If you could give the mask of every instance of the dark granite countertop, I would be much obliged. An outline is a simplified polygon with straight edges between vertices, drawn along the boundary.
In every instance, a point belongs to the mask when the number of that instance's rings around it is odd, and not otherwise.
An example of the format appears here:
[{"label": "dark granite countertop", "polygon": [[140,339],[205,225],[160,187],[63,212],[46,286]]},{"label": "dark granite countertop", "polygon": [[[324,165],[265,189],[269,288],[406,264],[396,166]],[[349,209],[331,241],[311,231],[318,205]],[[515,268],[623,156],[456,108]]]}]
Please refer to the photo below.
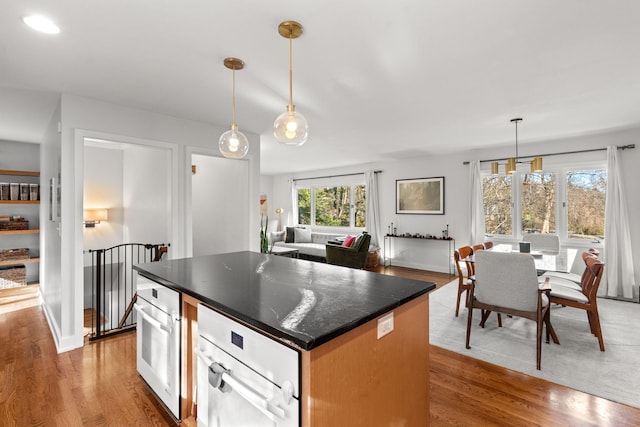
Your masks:
[{"label": "dark granite countertop", "polygon": [[249,252],[236,252],[223,254],[148,263],[133,267],[142,275],[168,287],[187,294],[220,311],[306,350],[310,350],[435,288],[433,283],[407,279],[365,271],[278,256]]}]

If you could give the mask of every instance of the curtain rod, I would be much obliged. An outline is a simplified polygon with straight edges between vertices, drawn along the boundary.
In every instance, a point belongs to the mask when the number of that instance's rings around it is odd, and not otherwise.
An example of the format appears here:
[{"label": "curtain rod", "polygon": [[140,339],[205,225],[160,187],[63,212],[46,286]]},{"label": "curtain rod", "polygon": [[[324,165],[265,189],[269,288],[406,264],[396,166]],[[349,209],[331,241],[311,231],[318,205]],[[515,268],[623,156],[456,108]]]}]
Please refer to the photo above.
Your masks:
[{"label": "curtain rod", "polygon": [[[343,174],[324,176],[317,177],[303,178],[294,179],[291,181],[295,182],[298,181],[311,180],[328,178],[341,177],[349,176],[364,175],[365,173],[366,172],[361,172],[359,173],[355,173]],[[382,173],[382,170],[375,170],[374,172],[375,174]]]},{"label": "curtain rod", "polygon": [[[523,158],[540,157],[547,157],[551,156],[572,154],[585,153],[589,152],[604,151],[608,148],[597,148],[595,149],[590,149],[571,151],[553,153],[532,155],[524,156],[519,157],[518,160]],[[635,144],[629,144],[622,146],[617,146],[617,149],[625,150],[626,149],[635,149]],[[480,162],[486,162],[503,161],[508,159],[509,157],[505,158],[500,158],[492,159],[480,160]],[[463,164],[466,165],[470,164],[470,161],[463,161]]]}]

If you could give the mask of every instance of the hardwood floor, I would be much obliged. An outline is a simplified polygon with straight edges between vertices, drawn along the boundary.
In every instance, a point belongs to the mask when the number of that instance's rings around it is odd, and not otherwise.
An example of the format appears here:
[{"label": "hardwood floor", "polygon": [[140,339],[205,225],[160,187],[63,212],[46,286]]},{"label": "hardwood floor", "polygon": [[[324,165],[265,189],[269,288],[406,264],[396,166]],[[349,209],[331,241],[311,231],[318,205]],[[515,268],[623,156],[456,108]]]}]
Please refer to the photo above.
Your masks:
[{"label": "hardwood floor", "polygon": [[[89,344],[83,348],[61,354],[57,354],[44,314],[34,301],[25,301],[23,294],[11,302],[0,298],[0,420],[0,426],[172,426],[176,425],[137,374],[135,366],[135,333],[126,333]],[[432,346],[431,350],[430,391],[431,425],[486,426],[633,426],[640,425],[640,410],[596,397]],[[379,268],[379,272],[435,282],[439,288],[453,279],[447,275],[393,267]]]}]

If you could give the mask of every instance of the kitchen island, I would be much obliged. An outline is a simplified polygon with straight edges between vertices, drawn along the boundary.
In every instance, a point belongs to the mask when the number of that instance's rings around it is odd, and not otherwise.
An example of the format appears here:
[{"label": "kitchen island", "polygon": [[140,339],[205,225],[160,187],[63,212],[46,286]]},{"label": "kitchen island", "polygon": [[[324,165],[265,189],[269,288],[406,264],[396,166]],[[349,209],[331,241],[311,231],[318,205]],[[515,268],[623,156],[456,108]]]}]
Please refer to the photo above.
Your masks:
[{"label": "kitchen island", "polygon": [[134,267],[140,275],[182,293],[183,369],[182,418],[187,419],[192,411],[195,337],[197,325],[197,304],[201,303],[246,326],[300,352],[301,367],[300,382],[301,426],[356,425],[368,426],[377,425],[420,426],[428,425],[429,415],[428,382],[428,292],[435,288],[434,284],[319,263],[250,252],[233,253],[149,263]]}]

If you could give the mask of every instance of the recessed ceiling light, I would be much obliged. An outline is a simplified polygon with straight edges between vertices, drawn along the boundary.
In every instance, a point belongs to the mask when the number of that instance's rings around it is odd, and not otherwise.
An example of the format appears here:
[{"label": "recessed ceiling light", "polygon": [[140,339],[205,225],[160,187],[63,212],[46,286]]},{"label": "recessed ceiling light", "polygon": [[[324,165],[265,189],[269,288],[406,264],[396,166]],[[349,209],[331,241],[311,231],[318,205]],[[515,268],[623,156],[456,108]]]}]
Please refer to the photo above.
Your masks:
[{"label": "recessed ceiling light", "polygon": [[56,34],[60,33],[60,28],[53,23],[50,19],[44,16],[40,15],[32,15],[30,16],[26,16],[22,18],[23,22],[30,27],[35,30],[43,33],[50,34]]}]

